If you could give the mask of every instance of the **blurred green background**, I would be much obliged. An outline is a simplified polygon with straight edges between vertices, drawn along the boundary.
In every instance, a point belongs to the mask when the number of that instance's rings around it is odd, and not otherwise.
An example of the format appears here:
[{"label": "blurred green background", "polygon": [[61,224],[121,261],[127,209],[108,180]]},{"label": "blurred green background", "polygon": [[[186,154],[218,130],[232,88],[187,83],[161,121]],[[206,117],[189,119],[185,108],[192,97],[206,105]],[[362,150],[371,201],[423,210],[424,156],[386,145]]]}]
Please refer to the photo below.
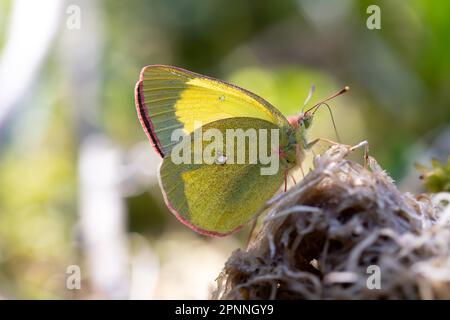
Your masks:
[{"label": "blurred green background", "polygon": [[[426,163],[430,157],[445,159],[450,149],[450,2],[417,0],[405,1],[299,0],[251,0],[67,1],[0,0],[0,298],[89,298],[186,298],[197,299],[206,298],[228,255],[245,242],[248,230],[224,239],[211,239],[195,234],[179,223],[164,206],[156,179],[159,160],[149,143],[137,119],[134,103],[134,87],[142,67],[149,64],[173,65],[235,83],[262,96],[287,115],[298,112],[312,84],[317,85],[313,103],[348,84],[351,91],[331,103],[338,130],[344,143],[351,144],[368,139],[371,154],[400,183],[403,190],[420,191],[418,176],[411,168],[415,161]],[[325,108],[318,113],[310,137],[336,139],[329,115]],[[375,3],[381,8],[381,30],[370,30],[366,27],[367,7]],[[69,265],[78,265],[81,271],[81,290],[72,290],[67,287]]]}]

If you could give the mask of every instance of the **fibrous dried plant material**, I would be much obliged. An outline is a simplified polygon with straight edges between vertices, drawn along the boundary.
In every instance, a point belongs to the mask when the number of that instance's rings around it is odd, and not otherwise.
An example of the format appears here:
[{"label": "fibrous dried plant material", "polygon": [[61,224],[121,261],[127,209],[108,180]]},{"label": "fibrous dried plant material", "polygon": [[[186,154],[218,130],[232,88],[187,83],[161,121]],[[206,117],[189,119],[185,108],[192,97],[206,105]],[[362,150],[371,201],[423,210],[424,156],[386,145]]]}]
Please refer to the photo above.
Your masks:
[{"label": "fibrous dried plant material", "polygon": [[368,158],[369,169],[345,158],[353,149],[347,146],[336,145],[314,160],[314,169],[300,183],[273,201],[261,229],[246,250],[237,250],[231,255],[218,279],[218,286],[213,295],[214,299],[440,299],[450,299],[450,224],[439,216],[441,210],[433,205],[429,197],[424,195],[401,194],[390,177],[384,172],[373,158]]}]

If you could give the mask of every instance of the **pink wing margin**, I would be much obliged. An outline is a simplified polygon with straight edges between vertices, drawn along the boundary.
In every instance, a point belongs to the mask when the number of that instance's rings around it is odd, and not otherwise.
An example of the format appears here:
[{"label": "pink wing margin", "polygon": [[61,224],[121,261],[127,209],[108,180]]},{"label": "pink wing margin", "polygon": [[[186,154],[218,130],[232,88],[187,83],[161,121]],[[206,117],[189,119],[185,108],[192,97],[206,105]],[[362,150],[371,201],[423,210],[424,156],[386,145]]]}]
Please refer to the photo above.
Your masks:
[{"label": "pink wing margin", "polygon": [[144,67],[140,74],[140,78],[135,87],[135,103],[138,116],[140,122],[150,142],[157,153],[164,159],[165,153],[164,155],[163,149],[154,129],[154,126],[148,114],[147,110],[147,106],[144,101],[145,101],[143,94],[143,77],[146,67]]}]

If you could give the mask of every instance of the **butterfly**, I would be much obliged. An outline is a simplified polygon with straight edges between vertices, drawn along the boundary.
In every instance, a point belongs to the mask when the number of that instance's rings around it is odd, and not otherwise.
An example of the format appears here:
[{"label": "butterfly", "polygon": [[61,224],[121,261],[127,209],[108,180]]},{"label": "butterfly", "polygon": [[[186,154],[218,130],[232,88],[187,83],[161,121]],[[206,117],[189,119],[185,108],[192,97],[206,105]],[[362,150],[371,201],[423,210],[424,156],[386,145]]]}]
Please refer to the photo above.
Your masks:
[{"label": "butterfly", "polygon": [[[159,170],[159,182],[167,208],[183,223],[196,232],[211,236],[224,236],[237,231],[250,220],[280,188],[286,181],[288,171],[301,164],[304,157],[304,151],[310,148],[314,142],[307,142],[306,132],[311,125],[315,111],[329,100],[347,91],[347,87],[297,115],[287,118],[277,109],[264,99],[249,91],[226,82],[176,67],[161,65],[150,65],[143,68],[135,88],[135,102],[139,120],[149,140],[158,154],[163,158]],[[209,131],[226,135],[231,130],[246,132],[253,130],[272,133],[268,139],[276,142],[277,150],[270,150],[278,162],[278,169],[271,174],[261,174],[263,168],[266,164],[248,161],[243,163],[234,162],[234,153],[241,151],[250,153],[250,147],[244,136],[244,143],[239,146],[229,145],[223,141],[216,142],[217,150],[211,153],[210,161],[191,161],[206,145],[203,139],[198,150],[194,137]],[[183,148],[185,161],[180,162],[177,156]],[[313,87],[303,107],[305,107],[313,91]],[[258,150],[264,149],[260,145]]]}]

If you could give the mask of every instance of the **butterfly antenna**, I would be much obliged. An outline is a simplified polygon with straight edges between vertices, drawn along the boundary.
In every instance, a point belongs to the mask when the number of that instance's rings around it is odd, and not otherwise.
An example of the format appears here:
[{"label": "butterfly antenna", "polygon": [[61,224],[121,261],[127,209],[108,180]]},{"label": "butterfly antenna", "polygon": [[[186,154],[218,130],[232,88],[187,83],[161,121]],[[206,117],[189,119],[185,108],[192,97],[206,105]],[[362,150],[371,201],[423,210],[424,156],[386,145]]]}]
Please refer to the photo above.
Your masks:
[{"label": "butterfly antenna", "polygon": [[319,102],[307,110],[306,113],[314,109],[319,107],[321,105],[328,101],[337,97],[345,93],[350,89],[348,88],[350,87],[346,86],[338,92],[330,96]]},{"label": "butterfly antenna", "polygon": [[315,91],[315,85],[313,84],[310,89],[307,97],[305,100],[304,105],[303,104],[302,111],[301,110],[302,114],[307,104],[311,98]]},{"label": "butterfly antenna", "polygon": [[318,110],[320,106],[325,105],[327,108],[330,114],[331,118],[335,133],[337,141],[337,142],[341,143],[341,139],[339,134],[337,128],[332,111],[330,107],[327,103],[322,103],[314,110],[313,114]]}]

